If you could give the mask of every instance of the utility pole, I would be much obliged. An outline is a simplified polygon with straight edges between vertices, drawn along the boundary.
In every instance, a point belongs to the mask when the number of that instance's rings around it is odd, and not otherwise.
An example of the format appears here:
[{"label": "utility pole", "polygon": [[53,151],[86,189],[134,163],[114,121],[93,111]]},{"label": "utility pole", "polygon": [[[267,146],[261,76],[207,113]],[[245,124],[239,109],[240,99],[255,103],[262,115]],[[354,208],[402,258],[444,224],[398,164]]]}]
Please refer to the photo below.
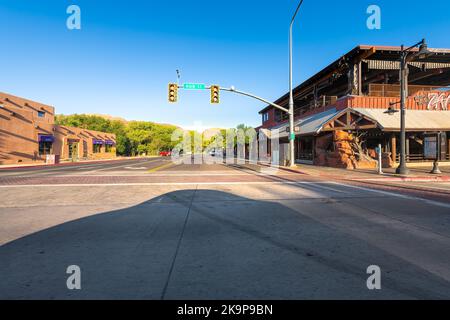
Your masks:
[{"label": "utility pole", "polygon": [[400,162],[399,166],[396,170],[396,173],[399,174],[405,175],[410,172],[406,166],[406,137],[405,114],[405,100],[408,95],[407,80],[407,64],[406,59],[407,55],[407,51],[404,50],[404,46],[402,44],[401,49],[400,74],[400,91],[401,95],[400,102],[400,115],[401,119],[400,128]]},{"label": "utility pole", "polygon": [[[422,39],[421,41],[410,47],[405,49],[404,45],[401,46],[400,61],[400,91],[401,95],[400,100],[400,146],[400,162],[398,167],[395,172],[398,174],[405,175],[409,174],[409,170],[406,165],[406,123],[405,119],[406,115],[406,100],[408,97],[408,62],[412,60],[417,57],[421,60],[431,54],[431,53],[428,49],[425,39]],[[419,51],[412,56],[408,56],[409,51],[416,47],[419,47]]]},{"label": "utility pole", "polygon": [[290,163],[290,168],[295,166],[295,139],[294,118],[294,110],[293,87],[293,82],[292,51],[293,51],[292,46],[292,31],[295,18],[304,0],[301,0],[294,14],[290,24],[289,35],[289,113],[288,111],[289,117],[289,141]]}]

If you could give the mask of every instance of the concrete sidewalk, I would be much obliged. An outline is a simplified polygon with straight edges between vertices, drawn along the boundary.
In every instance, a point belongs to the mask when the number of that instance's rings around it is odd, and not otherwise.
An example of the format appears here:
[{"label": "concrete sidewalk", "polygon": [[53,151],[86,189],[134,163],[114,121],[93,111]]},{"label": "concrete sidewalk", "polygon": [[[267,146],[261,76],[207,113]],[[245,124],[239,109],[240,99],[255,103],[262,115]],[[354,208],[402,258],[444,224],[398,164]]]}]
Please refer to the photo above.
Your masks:
[{"label": "concrete sidewalk", "polygon": [[414,168],[410,168],[410,175],[399,175],[395,174],[395,168],[383,168],[383,174],[378,174],[377,169],[358,169],[352,170],[304,164],[299,164],[294,168],[286,167],[282,167],[283,170],[289,170],[313,176],[350,180],[361,180],[384,181],[450,181],[450,166],[440,167],[442,174],[430,174],[431,168],[422,167]]}]

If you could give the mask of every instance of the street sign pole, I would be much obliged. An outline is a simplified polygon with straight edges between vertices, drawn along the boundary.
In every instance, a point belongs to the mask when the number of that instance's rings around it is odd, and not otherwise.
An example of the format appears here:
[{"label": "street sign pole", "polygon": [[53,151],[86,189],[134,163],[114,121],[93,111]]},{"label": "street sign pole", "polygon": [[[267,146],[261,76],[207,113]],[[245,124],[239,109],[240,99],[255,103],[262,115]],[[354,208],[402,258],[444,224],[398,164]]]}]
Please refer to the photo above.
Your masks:
[{"label": "street sign pole", "polygon": [[295,167],[295,141],[294,120],[294,110],[293,87],[293,64],[292,51],[293,53],[292,44],[292,31],[294,22],[296,17],[303,2],[303,0],[301,0],[298,5],[294,14],[291,20],[289,31],[289,113],[288,111],[289,117],[290,130],[289,141],[290,167]]}]

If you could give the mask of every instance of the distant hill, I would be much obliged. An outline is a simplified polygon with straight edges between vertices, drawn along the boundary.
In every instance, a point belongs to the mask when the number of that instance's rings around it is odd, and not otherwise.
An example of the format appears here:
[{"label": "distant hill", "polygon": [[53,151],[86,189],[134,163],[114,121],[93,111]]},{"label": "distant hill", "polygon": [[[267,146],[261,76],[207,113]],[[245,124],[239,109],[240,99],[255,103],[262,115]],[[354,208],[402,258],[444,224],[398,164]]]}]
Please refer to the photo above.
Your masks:
[{"label": "distant hill", "polygon": [[98,114],[94,113],[92,114],[88,113],[85,115],[90,116],[95,116],[103,118],[109,120],[114,120],[123,122],[127,122],[129,121],[121,117],[111,116],[113,115],[102,114]]},{"label": "distant hill", "polygon": [[134,121],[142,121],[149,122],[160,125],[165,126],[173,126],[179,128],[181,128],[179,126],[171,124],[166,123],[162,123],[150,121],[142,120],[128,120],[124,118],[110,115],[107,114],[87,113],[83,115],[90,116],[101,117],[101,118],[112,121],[120,121],[126,124],[127,123]]}]

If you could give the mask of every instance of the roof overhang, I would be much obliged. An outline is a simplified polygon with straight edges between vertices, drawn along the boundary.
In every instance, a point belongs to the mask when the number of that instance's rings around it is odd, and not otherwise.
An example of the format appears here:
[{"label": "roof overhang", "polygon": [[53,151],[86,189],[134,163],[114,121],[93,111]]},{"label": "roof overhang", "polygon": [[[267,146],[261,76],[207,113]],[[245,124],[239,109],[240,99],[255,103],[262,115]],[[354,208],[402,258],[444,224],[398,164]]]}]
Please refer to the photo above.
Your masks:
[{"label": "roof overhang", "polygon": [[[344,109],[339,111],[333,108],[326,111],[314,114],[295,121],[294,125],[299,127],[300,131],[295,134],[300,136],[309,135],[317,135],[322,132],[340,130],[356,130],[373,129],[379,127],[377,121],[351,108]],[[284,124],[270,129],[273,130],[278,129],[280,138],[287,137],[288,135],[288,124]]]},{"label": "roof overhang", "polygon": [[[411,110],[407,109],[405,119],[407,131],[450,131],[450,111],[446,110]],[[380,129],[384,131],[400,131],[400,112],[391,115],[386,113],[384,109],[354,108],[355,111],[374,120],[378,123]]]},{"label": "roof overhang", "polygon": [[[348,108],[339,111],[333,108],[329,110],[306,117],[295,121],[294,125],[299,127],[300,131],[296,135],[300,136],[313,135],[317,135],[323,132],[328,132],[340,130],[345,131],[349,131],[379,129],[383,131],[400,131],[400,112],[393,115],[385,113],[386,110],[382,109],[356,108]],[[406,110],[406,131],[450,131],[450,111],[435,111],[413,110]],[[283,138],[288,137],[288,133],[289,127],[287,123],[269,129],[264,129],[264,133],[270,137],[274,130],[278,130],[278,137]]]}]

